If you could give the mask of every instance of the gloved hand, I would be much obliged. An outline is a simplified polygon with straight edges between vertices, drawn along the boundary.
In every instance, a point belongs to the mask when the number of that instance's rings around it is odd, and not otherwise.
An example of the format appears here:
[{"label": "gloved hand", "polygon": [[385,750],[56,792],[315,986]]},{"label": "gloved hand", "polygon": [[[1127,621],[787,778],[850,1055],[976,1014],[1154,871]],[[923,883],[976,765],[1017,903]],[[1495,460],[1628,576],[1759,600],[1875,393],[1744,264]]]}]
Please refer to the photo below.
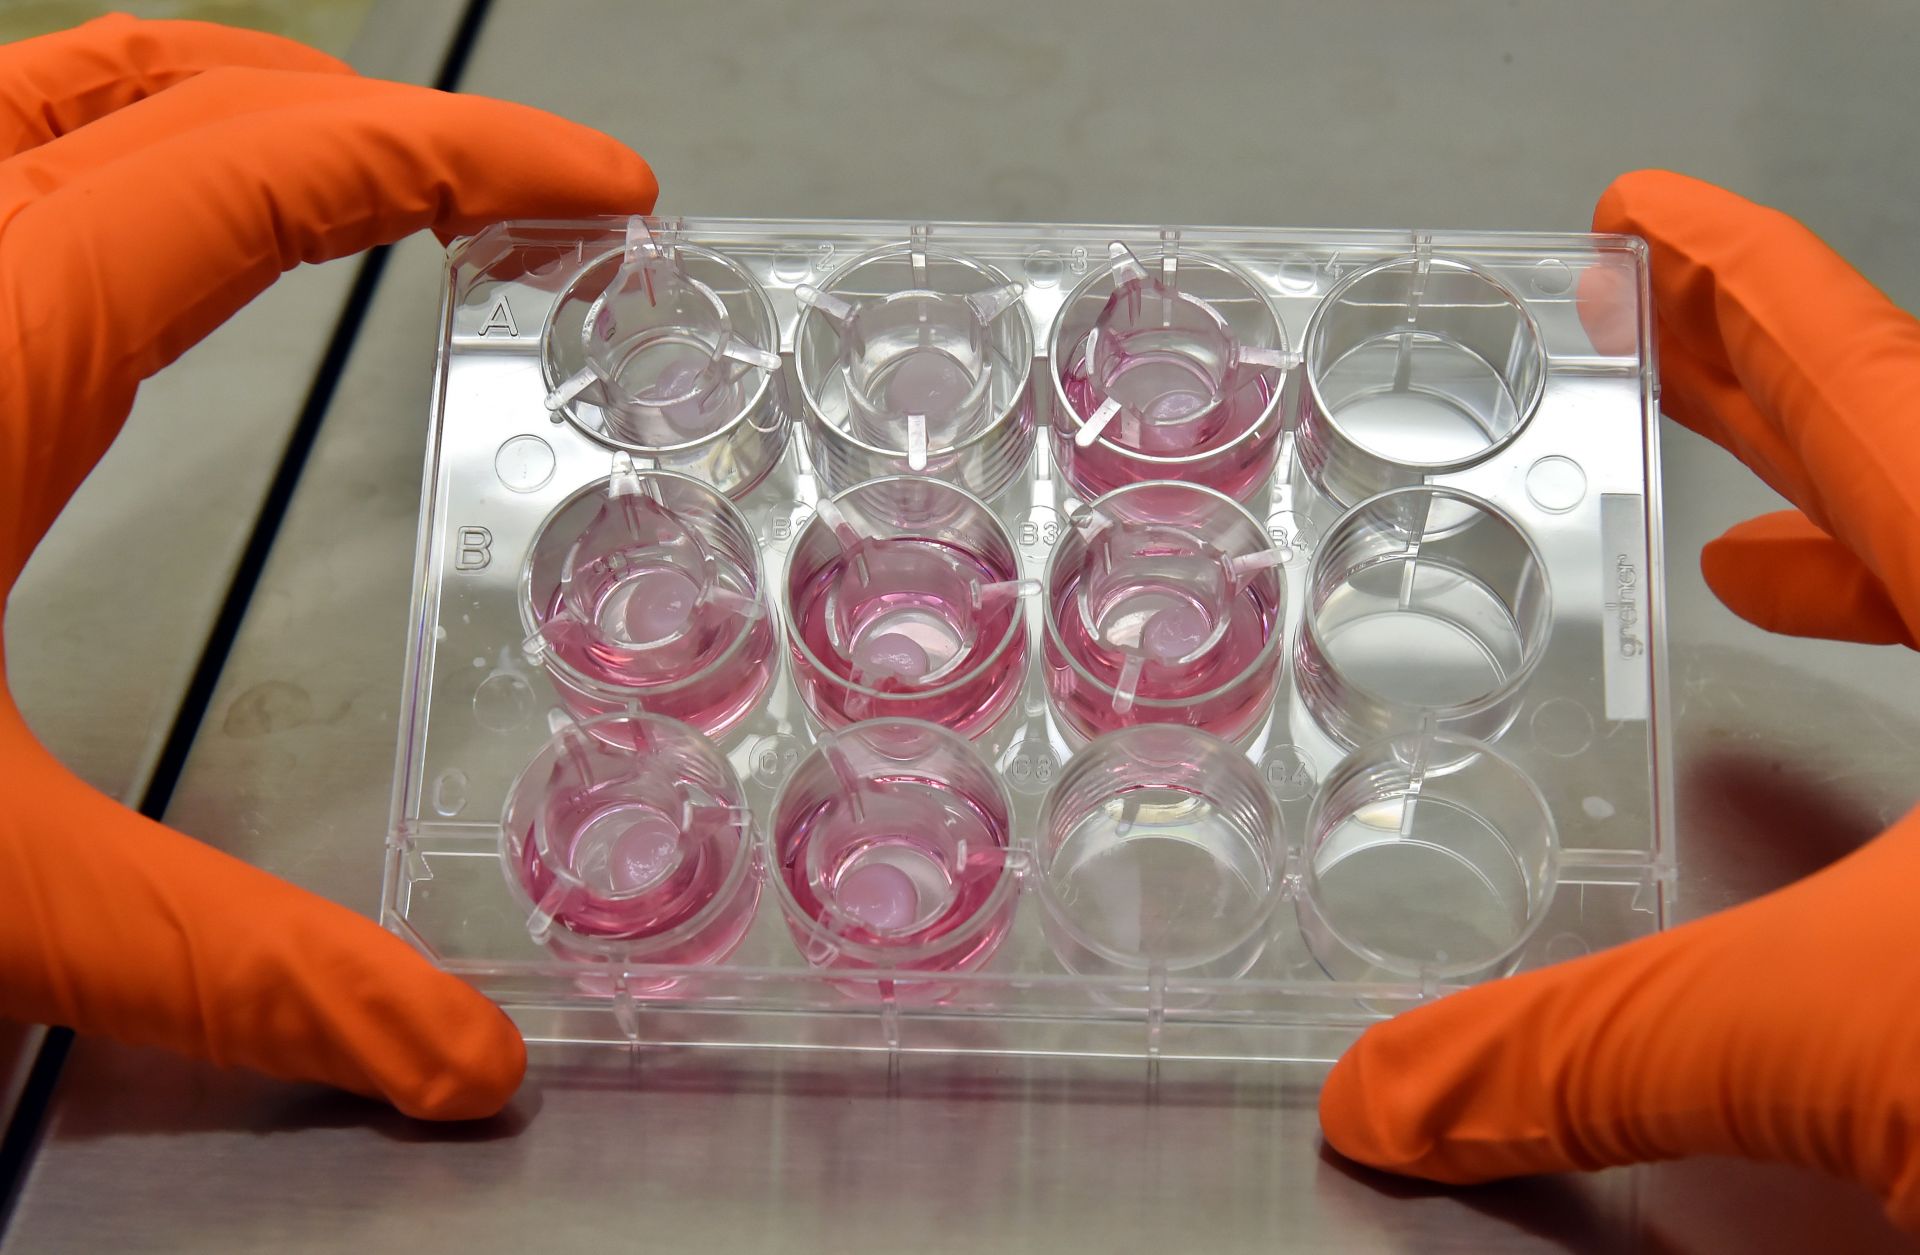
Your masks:
[{"label": "gloved hand", "polygon": [[[1343,1155],[1376,1167],[1452,1183],[1712,1153],[1784,1161],[1855,1178],[1877,1191],[1895,1223],[1920,1233],[1920,811],[1845,858],[1786,890],[1617,949],[1474,988],[1371,1028],[1335,1067],[1321,1094],[1324,1136]],[[1742,523],[1707,547],[1701,562],[1710,587],[1735,612],[1772,631],[1911,646],[1920,634],[1920,326],[1794,220],[1683,176],[1646,171],[1617,180],[1597,206],[1595,229],[1644,235],[1650,248],[1665,412],[1727,447],[1800,508]]]},{"label": "gloved hand", "polygon": [[[611,138],[524,107],[360,78],[334,59],[282,39],[201,24],[110,19],[0,49],[0,593],[9,592],[38,540],[121,427],[140,381],[166,365],[295,264],[341,257],[429,226],[446,238],[506,217],[646,212],[658,190],[647,164]],[[81,782],[33,739],[5,691],[0,689],[0,1016],[59,1024],[384,1098],[415,1117],[451,1119],[490,1115],[509,1099],[525,1070],[524,1044],[499,1009],[377,926],[129,811]]]}]

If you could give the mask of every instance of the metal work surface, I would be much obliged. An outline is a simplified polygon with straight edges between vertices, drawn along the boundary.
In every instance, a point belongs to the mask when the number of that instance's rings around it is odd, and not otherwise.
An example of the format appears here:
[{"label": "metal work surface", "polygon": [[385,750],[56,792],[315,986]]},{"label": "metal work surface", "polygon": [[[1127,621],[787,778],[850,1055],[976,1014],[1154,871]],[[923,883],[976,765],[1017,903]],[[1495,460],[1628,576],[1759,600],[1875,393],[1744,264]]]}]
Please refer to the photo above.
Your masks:
[{"label": "metal work surface", "polygon": [[[1144,93],[1129,57],[1166,27],[1164,9],[1054,5],[1039,30],[1031,6],[632,7],[609,3],[493,7],[462,86],[550,107],[621,134],[658,163],[669,211],[1579,229],[1606,178],[1632,165],[1670,164],[1803,215],[1904,304],[1920,302],[1914,202],[1899,191],[1904,135],[1872,128],[1920,116],[1920,88],[1907,69],[1920,21],[1863,5],[1843,24],[1793,4],[1569,6],[1204,6],[1156,51],[1155,73],[1201,87]],[[7,1232],[5,1251],[460,1251],[670,1243],[703,1250],[1512,1251],[1901,1250],[1865,1192],[1796,1171],[1711,1161],[1450,1193],[1343,1168],[1320,1151],[1310,1070],[1168,1071],[1150,1092],[1138,1064],[913,1061],[900,1073],[803,1056],[544,1056],[506,1116],[468,1130],[415,1126],[370,1103],[87,1040],[74,1049]],[[439,249],[419,239],[394,252],[167,814],[170,822],[334,899],[370,913],[379,896],[372,851],[385,829],[439,283]],[[1710,911],[1797,878],[1853,846],[1910,805],[1920,736],[1909,653],[1776,639],[1735,621],[1697,578],[1698,546],[1774,498],[1723,453],[1668,425],[1665,470],[1682,916]],[[231,368],[192,361],[169,383],[242,427],[259,407]],[[64,522],[105,555],[115,526],[98,505]],[[209,579],[204,546],[173,543],[158,570]],[[1324,118],[1316,128],[1227,123],[1232,103],[1274,118]],[[13,658],[54,643],[14,610]],[[205,469],[239,455],[195,432]]]}]

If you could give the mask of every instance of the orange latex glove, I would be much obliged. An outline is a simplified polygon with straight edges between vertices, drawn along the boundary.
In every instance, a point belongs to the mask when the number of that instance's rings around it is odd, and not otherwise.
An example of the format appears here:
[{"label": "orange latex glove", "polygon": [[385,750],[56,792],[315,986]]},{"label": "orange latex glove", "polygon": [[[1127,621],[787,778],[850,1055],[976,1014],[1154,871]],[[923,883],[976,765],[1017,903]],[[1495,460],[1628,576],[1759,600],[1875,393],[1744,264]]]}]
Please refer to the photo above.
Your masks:
[{"label": "orange latex glove", "polygon": [[[0,592],[10,591],[33,548],[124,422],[140,381],[166,365],[294,265],[344,256],[430,226],[446,238],[503,218],[648,211],[658,190],[647,164],[611,138],[524,107],[360,78],[334,59],[282,39],[201,24],[107,18],[68,32],[0,48]],[[508,1101],[525,1070],[524,1044],[501,1011],[368,920],[309,895],[136,814],[83,784],[32,738],[10,698],[0,689],[0,1016],[47,1022],[381,1097],[413,1116],[450,1119],[487,1116]]]},{"label": "orange latex glove", "polygon": [[[1455,1183],[1711,1153],[1784,1161],[1854,1178],[1878,1192],[1895,1223],[1920,1233],[1920,811],[1849,856],[1788,889],[1626,946],[1465,991],[1371,1028],[1335,1067],[1321,1094],[1325,1138],[1344,1155],[1379,1168]],[[1737,613],[1774,631],[1911,645],[1920,631],[1920,327],[1793,219],[1680,175],[1646,171],[1617,180],[1596,208],[1595,229],[1643,235],[1650,244],[1665,412],[1727,447],[1802,509],[1737,525],[1702,555],[1708,584]]]}]

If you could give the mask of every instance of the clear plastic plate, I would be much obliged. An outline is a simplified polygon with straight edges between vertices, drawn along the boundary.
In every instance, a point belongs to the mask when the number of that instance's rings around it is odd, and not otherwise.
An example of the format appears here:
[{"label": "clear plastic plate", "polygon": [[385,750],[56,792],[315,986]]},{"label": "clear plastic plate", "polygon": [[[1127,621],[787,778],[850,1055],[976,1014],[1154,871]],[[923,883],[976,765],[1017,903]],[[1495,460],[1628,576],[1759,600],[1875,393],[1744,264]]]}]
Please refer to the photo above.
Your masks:
[{"label": "clear plastic plate", "polygon": [[[1177,1058],[1331,1059],[1369,1022],[1471,981],[1579,955],[1660,929],[1671,908],[1673,857],[1653,368],[1642,245],[1620,237],[666,218],[502,224],[450,250],[381,906],[385,925],[502,1004],[532,1041]],[[816,518],[804,571],[837,570],[836,545],[881,556],[846,586],[878,597],[915,578],[885,511],[969,518],[988,506],[978,567],[941,557],[929,599],[894,604],[848,680],[812,652],[799,660],[841,717],[951,715],[994,782],[990,851],[951,840],[934,857],[863,845],[843,903],[790,919],[813,892],[776,879],[775,799],[803,762],[823,794],[879,797],[850,821],[910,811],[817,722],[798,687],[786,582],[798,538]],[[637,755],[648,765],[613,791],[576,871],[526,872],[556,844],[502,841],[558,821],[537,795]],[[670,900],[699,870],[725,899],[660,942],[620,939],[621,904]],[[921,944],[939,925],[944,867],[982,877],[989,946]],[[1134,597],[1072,643],[1047,604],[1055,566]],[[1251,667],[1197,697],[1182,670],[1221,640]],[[668,672],[698,630],[739,635],[687,688]],[[716,758],[633,714],[713,717]],[[1086,749],[1088,729],[1215,720],[1222,737],[1127,732]],[[693,850],[734,851],[747,828],[746,876],[675,862]],[[900,701],[899,686],[950,673],[979,689]],[[971,775],[965,743],[952,737],[928,788]],[[626,695],[579,669],[607,656],[640,686]],[[1210,617],[1242,595],[1260,598],[1251,628]],[[1214,495],[1125,489],[1154,479],[1214,488]],[[887,920],[918,929],[915,945],[889,950]],[[1209,523],[1166,543],[1201,497]],[[590,575],[627,591],[589,606]],[[568,921],[616,921],[582,944]],[[675,784],[673,762],[698,762],[699,779]],[[991,668],[1018,667],[1010,702]],[[706,843],[674,851],[677,822]],[[966,491],[913,492],[916,475]],[[884,476],[893,486],[819,503]],[[938,610],[971,606],[944,636]],[[685,527],[657,510],[693,501]],[[583,652],[608,631],[621,649]]]}]

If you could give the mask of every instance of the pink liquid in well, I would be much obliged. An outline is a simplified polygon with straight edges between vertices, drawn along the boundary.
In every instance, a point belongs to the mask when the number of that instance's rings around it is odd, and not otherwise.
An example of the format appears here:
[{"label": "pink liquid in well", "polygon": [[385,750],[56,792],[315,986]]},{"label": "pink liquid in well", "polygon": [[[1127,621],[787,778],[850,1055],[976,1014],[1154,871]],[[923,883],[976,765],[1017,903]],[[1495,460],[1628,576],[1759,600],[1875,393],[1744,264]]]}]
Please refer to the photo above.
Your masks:
[{"label": "pink liquid in well", "polygon": [[[564,703],[577,719],[626,710],[630,701],[651,713],[678,719],[711,735],[719,735],[756,707],[772,677],[775,634],[770,614],[751,618],[701,599],[701,583],[683,566],[665,558],[651,562],[642,550],[619,561],[597,562],[574,572],[575,590],[557,589],[545,610],[544,631],[551,654],[589,683],[582,685],[558,670],[551,671]],[[711,579],[744,598],[753,586],[752,576],[716,553]],[[591,622],[585,624],[568,612],[570,599]]]},{"label": "pink liquid in well", "polygon": [[[1221,605],[1203,587],[1170,571],[1149,568],[1110,576],[1080,604],[1088,567],[1080,563],[1047,593],[1059,639],[1050,631],[1045,642],[1046,683],[1057,713],[1080,735],[1089,738],[1114,729],[1144,723],[1177,723],[1200,728],[1230,740],[1248,732],[1269,708],[1277,684],[1280,654],[1273,650],[1264,664],[1243,677],[1281,627],[1280,608],[1259,581],[1248,582]],[[1130,652],[1143,659],[1130,708],[1116,711],[1114,689],[1120,688]],[[1069,656],[1101,683],[1093,684],[1069,664]],[[1136,642],[1131,649],[1116,648],[1115,641]]]},{"label": "pink liquid in well", "polygon": [[[1179,353],[1155,352],[1127,358],[1111,371],[1106,392],[1092,380],[1084,340],[1075,350],[1062,382],[1067,401],[1083,421],[1098,409],[1109,393],[1125,407],[1103,431],[1103,442],[1079,448],[1067,423],[1055,424],[1056,458],[1077,490],[1089,498],[1138,481],[1172,478],[1209,487],[1243,500],[1273,474],[1282,424],[1270,422],[1267,434],[1224,449],[1258,422],[1273,399],[1275,382],[1270,372],[1241,368],[1221,387],[1197,362]],[[1216,456],[1170,467],[1131,456],[1183,457],[1218,449]]]},{"label": "pink liquid in well", "polygon": [[993,900],[1007,871],[1008,825],[991,800],[918,774],[904,773],[861,780],[857,800],[835,787],[805,790],[789,813],[782,812],[776,843],[779,874],[801,915],[820,927],[817,933],[790,919],[796,942],[815,966],[855,969],[881,967],[931,971],[970,970],[984,964],[1003,941],[1012,918],[1013,896]]},{"label": "pink liquid in well", "polygon": [[[663,775],[658,788],[636,789],[631,780],[616,780],[582,788],[556,784],[540,809],[550,848],[543,858],[532,831],[523,833],[520,876],[528,897],[536,903],[551,901],[554,924],[582,937],[640,943],[689,927],[726,890],[738,899],[686,934],[656,948],[636,948],[637,958],[649,963],[696,964],[718,961],[736,947],[751,922],[758,884],[751,874],[727,884],[736,861],[748,857],[734,812],[721,804],[682,806],[680,791]],[[568,870],[572,883],[556,890],[555,864]],[[549,942],[557,949],[567,949],[558,935]]]},{"label": "pink liquid in well", "polygon": [[[880,716],[913,718],[935,723],[971,737],[983,734],[1010,708],[1022,683],[1028,647],[1024,629],[1016,623],[1024,605],[1018,597],[996,598],[977,608],[973,604],[977,587],[1013,579],[1016,572],[950,543],[930,539],[898,538],[866,542],[855,555],[837,554],[792,594],[792,609],[798,640],[793,651],[795,679],[810,710],[830,728]],[[803,642],[812,659],[798,649]]]}]

